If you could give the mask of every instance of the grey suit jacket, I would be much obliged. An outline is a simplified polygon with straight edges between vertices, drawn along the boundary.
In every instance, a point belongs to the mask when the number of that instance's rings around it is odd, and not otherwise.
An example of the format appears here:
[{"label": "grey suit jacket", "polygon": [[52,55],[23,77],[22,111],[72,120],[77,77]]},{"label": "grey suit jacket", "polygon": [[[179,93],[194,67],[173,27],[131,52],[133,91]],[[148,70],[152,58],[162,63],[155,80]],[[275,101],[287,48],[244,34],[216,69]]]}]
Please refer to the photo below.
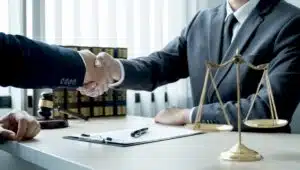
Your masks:
[{"label": "grey suit jacket", "polygon": [[[269,76],[274,95],[277,110],[279,118],[290,121],[293,113],[299,101],[300,95],[300,58],[300,10],[288,3],[282,0],[261,0],[257,6],[242,26],[236,37],[227,51],[224,56],[220,56],[221,43],[223,24],[226,12],[225,3],[215,8],[199,11],[195,17],[183,31],[181,35],[177,37],[161,50],[153,53],[148,56],[129,60],[122,60],[125,71],[125,79],[120,88],[151,91],[159,86],[174,82],[182,78],[190,77],[194,104],[196,106],[198,105],[202,90],[206,69],[205,62],[210,61],[216,63],[221,63],[229,60],[235,53],[238,48],[246,61],[255,65],[270,63],[269,72]],[[232,124],[236,127],[237,123],[236,94],[236,71],[235,66],[231,65],[227,67],[216,71],[215,76],[216,83],[226,107]],[[243,118],[245,117],[258,84],[262,76],[262,72],[258,71],[254,71],[243,65],[241,65],[241,109]],[[209,84],[202,120],[218,123],[226,123],[212,85]],[[270,118],[269,102],[265,84],[260,90],[250,117],[249,119],[253,119]],[[269,132],[290,132],[289,125],[283,128],[273,129]],[[263,129],[253,129],[243,126],[243,131],[258,131],[263,132]],[[193,120],[195,119],[197,109],[194,109]]]}]

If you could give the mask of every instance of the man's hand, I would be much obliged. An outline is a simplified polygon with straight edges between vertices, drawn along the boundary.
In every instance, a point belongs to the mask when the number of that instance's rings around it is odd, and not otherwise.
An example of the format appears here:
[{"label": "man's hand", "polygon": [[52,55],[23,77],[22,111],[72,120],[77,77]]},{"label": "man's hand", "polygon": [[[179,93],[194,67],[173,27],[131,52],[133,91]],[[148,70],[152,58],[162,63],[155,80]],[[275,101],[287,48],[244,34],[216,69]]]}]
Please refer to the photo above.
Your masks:
[{"label": "man's hand", "polygon": [[6,139],[9,140],[19,140],[17,141],[25,140],[29,140],[34,138],[40,131],[40,125],[37,120],[26,112],[24,111],[13,111],[15,112],[11,112],[0,118],[0,122],[2,125],[0,128],[0,135]]},{"label": "man's hand", "polygon": [[102,63],[105,69],[108,70],[110,77],[115,81],[119,81],[121,77],[121,69],[119,64],[116,59],[115,59],[110,55],[108,53],[102,52],[97,55],[97,60],[101,63]]},{"label": "man's hand", "polygon": [[155,122],[158,123],[169,125],[183,125],[187,123],[188,121],[188,116],[191,110],[187,109],[171,108],[160,111],[155,118]]},{"label": "man's hand", "polygon": [[84,80],[84,86],[77,89],[84,95],[89,94],[89,96],[94,97],[101,95],[103,93],[108,90],[108,84],[112,83],[113,80],[110,78],[108,70],[103,65],[96,57],[93,53],[88,50],[83,50],[79,51],[80,54],[83,58],[86,65],[86,72]]},{"label": "man's hand", "polygon": [[94,97],[101,95],[105,92],[108,91],[109,85],[113,83],[113,81],[117,81],[120,80],[121,76],[121,69],[119,64],[118,61],[108,54],[104,52],[102,52],[97,55],[96,60],[94,63],[96,66],[98,70],[96,72],[96,76],[100,76],[101,77],[94,78],[90,78],[89,83],[86,84],[82,87],[78,89],[81,93],[81,94],[89,96]]},{"label": "man's hand", "polygon": [[84,84],[87,84],[93,82],[105,82],[108,74],[106,74],[106,72],[102,66],[102,64],[98,61],[96,59],[96,55],[95,55],[91,52],[88,50],[81,50],[79,52],[83,59],[85,63],[86,67],[86,72],[84,80]]}]

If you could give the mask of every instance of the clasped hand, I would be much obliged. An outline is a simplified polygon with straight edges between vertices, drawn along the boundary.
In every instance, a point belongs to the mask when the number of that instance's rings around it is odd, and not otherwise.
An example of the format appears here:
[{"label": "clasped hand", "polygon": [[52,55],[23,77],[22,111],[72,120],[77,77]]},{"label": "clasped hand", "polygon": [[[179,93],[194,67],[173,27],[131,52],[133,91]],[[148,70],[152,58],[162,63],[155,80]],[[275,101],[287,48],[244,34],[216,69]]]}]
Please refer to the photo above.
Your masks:
[{"label": "clasped hand", "polygon": [[116,81],[120,80],[121,74],[120,66],[118,62],[118,61],[108,54],[104,52],[99,53],[97,56],[88,50],[81,50],[83,51],[79,51],[85,63],[86,67],[86,72],[83,86],[77,89],[81,94],[86,95],[92,97],[96,97],[101,95],[107,91],[112,83]]}]

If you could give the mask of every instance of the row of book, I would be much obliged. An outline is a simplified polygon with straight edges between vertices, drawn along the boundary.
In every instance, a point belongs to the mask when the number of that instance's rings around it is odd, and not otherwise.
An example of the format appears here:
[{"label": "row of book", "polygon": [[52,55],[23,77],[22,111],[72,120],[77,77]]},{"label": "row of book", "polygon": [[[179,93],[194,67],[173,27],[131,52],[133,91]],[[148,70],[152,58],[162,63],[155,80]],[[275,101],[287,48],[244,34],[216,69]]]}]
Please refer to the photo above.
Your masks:
[{"label": "row of book", "polygon": [[[53,89],[53,93],[54,107],[59,107],[65,110],[78,113],[85,116],[90,117],[96,117],[119,116],[124,116],[127,114],[126,109],[126,90],[116,90],[110,89],[102,95],[94,98],[90,97],[81,94],[77,90],[64,88],[56,88],[58,89]],[[127,48],[116,48],[94,47],[72,46],[63,46],[72,49],[79,51],[80,50],[87,49],[97,55],[100,52],[106,52],[115,58],[127,59]],[[60,117],[64,116],[60,113],[55,111],[54,110],[53,117]]]}]

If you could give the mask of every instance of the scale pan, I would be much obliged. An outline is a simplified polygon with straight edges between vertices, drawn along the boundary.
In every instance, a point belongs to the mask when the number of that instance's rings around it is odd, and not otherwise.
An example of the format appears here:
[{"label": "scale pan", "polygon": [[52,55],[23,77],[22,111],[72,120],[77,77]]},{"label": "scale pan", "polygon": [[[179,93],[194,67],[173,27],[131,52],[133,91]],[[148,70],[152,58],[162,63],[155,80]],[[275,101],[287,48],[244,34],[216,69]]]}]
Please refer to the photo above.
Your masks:
[{"label": "scale pan", "polygon": [[283,127],[287,125],[288,123],[288,121],[287,120],[277,119],[255,119],[253,120],[248,120],[244,122],[245,125],[250,127],[257,128],[274,128]]},{"label": "scale pan", "polygon": [[232,131],[233,127],[232,125],[224,124],[211,124],[201,123],[199,128],[197,125],[198,124],[189,124],[185,125],[186,128],[198,131],[205,132],[217,132]]}]

